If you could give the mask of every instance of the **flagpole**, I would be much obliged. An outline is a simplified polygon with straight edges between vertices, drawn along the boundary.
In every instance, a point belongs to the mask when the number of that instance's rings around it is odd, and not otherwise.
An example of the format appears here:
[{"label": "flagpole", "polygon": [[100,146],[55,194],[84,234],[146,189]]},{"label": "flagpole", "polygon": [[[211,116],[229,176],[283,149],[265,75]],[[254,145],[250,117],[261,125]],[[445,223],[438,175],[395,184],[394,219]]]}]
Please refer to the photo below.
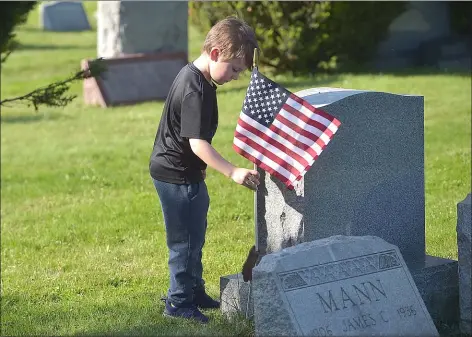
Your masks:
[{"label": "flagpole", "polygon": [[[257,186],[254,192],[254,221],[255,241],[255,251],[258,252],[259,250],[259,244],[258,227],[257,200],[257,190],[258,192]],[[257,170],[257,166],[258,165],[254,164],[254,170]]]},{"label": "flagpole", "polygon": [[[257,202],[257,190],[258,192],[257,186],[254,192],[254,224],[255,248],[255,252],[258,253],[259,251],[259,240],[258,231]],[[258,65],[258,49],[254,47],[253,63],[253,67],[257,69]],[[258,171],[257,170],[257,166],[254,162],[254,170]]]},{"label": "flagpole", "polygon": [[[258,258],[259,250],[259,242],[258,227],[258,223],[257,194],[258,190],[257,185],[254,191],[254,225],[255,253]],[[252,275],[249,281],[249,288],[247,301],[246,306],[246,311],[245,313],[246,319],[248,318],[250,301],[251,301],[252,289]],[[257,69],[258,59],[258,51],[255,47],[253,58],[253,67]],[[257,171],[257,166],[255,162],[253,165],[253,169]],[[258,261],[254,260],[254,265]],[[252,274],[252,267],[251,269],[251,276]]]}]

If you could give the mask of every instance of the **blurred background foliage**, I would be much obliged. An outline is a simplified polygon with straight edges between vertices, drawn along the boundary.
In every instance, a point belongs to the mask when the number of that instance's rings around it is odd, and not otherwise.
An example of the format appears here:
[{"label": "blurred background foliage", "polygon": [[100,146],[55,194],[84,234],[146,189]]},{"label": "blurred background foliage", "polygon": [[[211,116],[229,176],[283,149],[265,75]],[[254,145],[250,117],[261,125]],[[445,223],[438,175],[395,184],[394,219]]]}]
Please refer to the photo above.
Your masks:
[{"label": "blurred background foliage", "polygon": [[393,20],[405,9],[406,2],[366,2],[258,1],[206,2],[191,1],[189,5],[190,9],[190,22],[203,31],[208,31],[211,26],[224,17],[235,15],[244,20],[255,29],[261,51],[260,64],[271,67],[275,72],[312,73],[318,70],[342,70],[351,68],[370,57],[376,50],[377,44],[386,36],[388,27]]},{"label": "blurred background foliage", "polygon": [[[392,21],[406,9],[407,2],[383,1],[379,2],[295,1],[233,1],[229,2],[203,1],[190,1],[189,6],[189,20],[204,34],[220,19],[233,15],[243,19],[255,29],[261,51],[260,65],[270,68],[277,73],[289,72],[293,74],[312,73],[316,71],[353,71],[374,57],[378,44],[388,35],[388,28]],[[451,2],[451,21],[456,32],[463,34],[470,33],[471,24],[470,15],[472,7],[470,2]]]}]

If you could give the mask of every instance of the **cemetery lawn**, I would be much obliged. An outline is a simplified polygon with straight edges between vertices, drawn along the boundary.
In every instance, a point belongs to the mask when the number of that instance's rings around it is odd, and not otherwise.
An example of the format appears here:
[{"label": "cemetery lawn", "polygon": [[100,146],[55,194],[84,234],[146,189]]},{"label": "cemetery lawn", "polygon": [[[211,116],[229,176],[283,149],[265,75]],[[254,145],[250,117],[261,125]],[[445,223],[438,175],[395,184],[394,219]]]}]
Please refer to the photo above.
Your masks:
[{"label": "cemetery lawn", "polygon": [[[42,107],[36,113],[32,107],[17,105],[1,108],[1,335],[253,335],[253,326],[242,319],[230,324],[217,312],[207,312],[213,321],[206,326],[162,318],[163,303],[158,298],[166,292],[168,277],[164,227],[157,197],[148,173],[148,160],[164,102],[158,102],[106,109],[83,106],[81,83],[75,83],[70,90],[79,97],[64,109]],[[468,75],[425,72],[390,74],[346,74],[305,77],[280,76],[272,78],[293,91],[320,86],[329,86],[423,95],[425,99],[425,153],[426,241],[428,254],[457,260],[456,231],[456,206],[471,190],[471,83]],[[38,10],[32,13],[27,23],[17,31],[22,48],[13,53],[1,69],[1,99],[22,95],[36,88],[67,77],[78,69],[81,59],[96,57],[95,2],[84,2],[94,31],[77,33],[57,33],[43,32],[37,28]],[[211,200],[208,234],[203,256],[208,293],[218,297],[220,276],[239,272],[253,240],[253,194],[209,168],[207,182]],[[232,163],[249,168],[253,166],[230,148],[234,130],[248,81],[248,74],[239,80],[219,88],[220,124],[213,145]],[[190,27],[190,59],[197,56],[203,37]]]}]

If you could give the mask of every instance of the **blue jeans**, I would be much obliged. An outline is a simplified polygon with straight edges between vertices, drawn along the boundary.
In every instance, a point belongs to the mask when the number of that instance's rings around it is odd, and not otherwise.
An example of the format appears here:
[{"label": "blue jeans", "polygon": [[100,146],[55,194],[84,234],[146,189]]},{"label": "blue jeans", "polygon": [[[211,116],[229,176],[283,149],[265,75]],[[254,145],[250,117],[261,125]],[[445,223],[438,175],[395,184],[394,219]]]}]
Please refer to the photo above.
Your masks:
[{"label": "blue jeans", "polygon": [[193,303],[194,292],[203,291],[205,282],[202,278],[203,267],[202,262],[202,249],[204,245],[207,225],[207,214],[210,202],[207,187],[204,181],[193,184],[173,184],[152,179],[159,197],[165,223],[167,244],[169,251],[168,265],[170,274],[170,286],[167,296],[171,303],[177,306],[185,306]]}]

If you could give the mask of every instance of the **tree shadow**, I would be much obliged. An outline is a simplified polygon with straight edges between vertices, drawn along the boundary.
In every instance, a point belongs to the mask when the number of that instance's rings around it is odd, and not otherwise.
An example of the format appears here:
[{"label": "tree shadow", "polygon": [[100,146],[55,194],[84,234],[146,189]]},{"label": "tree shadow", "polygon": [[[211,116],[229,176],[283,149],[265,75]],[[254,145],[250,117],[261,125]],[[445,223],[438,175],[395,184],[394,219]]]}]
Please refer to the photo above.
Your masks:
[{"label": "tree shadow", "polygon": [[21,44],[15,49],[18,50],[65,50],[82,49],[86,49],[95,48],[95,46],[93,45],[63,45],[57,44],[59,45],[51,44]]},{"label": "tree shadow", "polygon": [[50,112],[46,114],[37,112],[39,113],[32,115],[0,115],[0,124],[24,124],[45,121],[55,120],[69,118],[69,117],[59,113],[52,113]]},{"label": "tree shadow", "polygon": [[[326,86],[332,83],[337,81],[344,74],[333,74],[335,75],[322,74],[322,76],[310,78],[303,77],[301,80],[289,79],[277,81],[274,80],[276,83],[289,90],[294,87],[303,87],[307,89],[309,88]],[[225,93],[229,93],[237,91],[243,91],[247,90],[247,85],[239,86],[235,87],[225,88],[218,89],[218,92]],[[249,78],[247,81],[249,82]]]},{"label": "tree shadow", "polygon": [[[471,76],[471,72],[464,69],[463,70],[455,69],[445,70],[430,66],[417,66],[407,68],[383,70],[366,67],[360,67],[356,69],[327,73],[319,73],[319,76],[315,75],[311,78],[307,77],[311,75],[301,76],[301,80],[290,79],[286,79],[275,82],[289,90],[294,87],[302,87],[306,89],[318,87],[330,86],[332,83],[336,82],[346,75],[386,76],[402,77],[415,76],[436,76],[440,75],[463,76]],[[221,88],[217,91],[223,93],[228,93],[247,90],[247,85],[234,86],[236,87]],[[270,74],[268,77],[271,78]]]},{"label": "tree shadow", "polygon": [[384,69],[364,68],[356,69],[343,74],[362,75],[368,75],[372,76],[379,75],[386,75],[402,77],[409,76],[429,76],[448,75],[471,76],[470,70],[451,69],[447,70],[441,69],[437,67],[427,66],[417,66],[413,67],[394,69]]}]

